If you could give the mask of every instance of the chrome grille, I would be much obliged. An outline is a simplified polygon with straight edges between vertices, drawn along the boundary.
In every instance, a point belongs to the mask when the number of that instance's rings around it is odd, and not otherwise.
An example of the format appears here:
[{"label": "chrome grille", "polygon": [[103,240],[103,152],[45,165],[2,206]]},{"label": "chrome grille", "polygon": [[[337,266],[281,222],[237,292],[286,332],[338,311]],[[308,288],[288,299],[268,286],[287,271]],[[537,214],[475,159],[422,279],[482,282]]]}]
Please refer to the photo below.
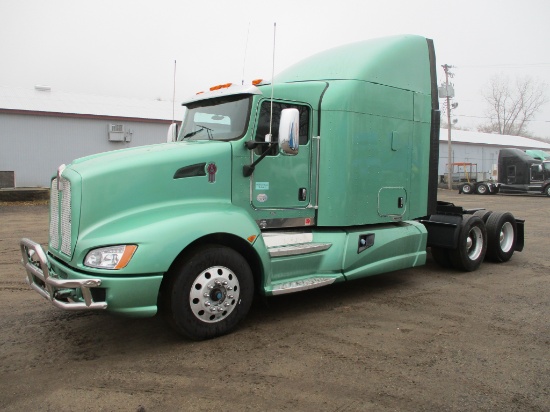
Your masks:
[{"label": "chrome grille", "polygon": [[59,199],[57,187],[57,178],[53,179],[51,184],[50,199],[50,225],[49,232],[50,242],[50,246],[55,249],[59,249]]},{"label": "chrome grille", "polygon": [[[61,191],[58,190],[58,178],[52,179],[50,202],[51,213],[50,220],[50,228],[49,232],[50,238],[50,247],[56,249],[60,249],[62,253],[70,256],[72,250],[71,237],[71,213],[72,209],[71,198],[71,186],[69,181],[61,176],[60,181]],[[61,194],[61,206],[59,200]]]},{"label": "chrome grille", "polygon": [[61,225],[61,250],[64,254],[71,255],[71,190],[71,186],[69,181],[61,177],[62,191]]}]

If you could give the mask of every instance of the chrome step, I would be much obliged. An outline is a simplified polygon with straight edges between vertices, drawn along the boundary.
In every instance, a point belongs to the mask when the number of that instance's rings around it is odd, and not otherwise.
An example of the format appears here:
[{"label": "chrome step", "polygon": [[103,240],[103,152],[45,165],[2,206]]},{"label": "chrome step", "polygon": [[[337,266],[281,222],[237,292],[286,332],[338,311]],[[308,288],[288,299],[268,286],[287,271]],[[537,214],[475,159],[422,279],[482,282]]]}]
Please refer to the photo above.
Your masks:
[{"label": "chrome step", "polygon": [[311,243],[313,240],[313,234],[310,232],[296,232],[288,231],[286,232],[263,232],[262,235],[264,242],[268,248],[278,246],[285,246],[298,244]]},{"label": "chrome step", "polygon": [[311,278],[307,279],[279,284],[274,286],[272,292],[273,295],[278,295],[292,293],[315,288],[325,286],[333,283],[337,278]]},{"label": "chrome step", "polygon": [[313,242],[313,234],[309,232],[286,231],[288,232],[266,232],[262,233],[264,242],[268,248],[271,257],[292,256],[317,252],[329,249],[333,245],[330,243],[317,243]]}]

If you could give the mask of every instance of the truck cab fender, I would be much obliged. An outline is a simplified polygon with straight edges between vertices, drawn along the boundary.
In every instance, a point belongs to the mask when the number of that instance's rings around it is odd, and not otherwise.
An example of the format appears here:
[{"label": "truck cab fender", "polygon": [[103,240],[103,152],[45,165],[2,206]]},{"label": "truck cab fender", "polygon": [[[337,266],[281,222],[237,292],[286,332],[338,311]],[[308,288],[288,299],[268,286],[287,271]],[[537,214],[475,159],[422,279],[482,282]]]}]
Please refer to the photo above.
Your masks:
[{"label": "truck cab fender", "polygon": [[263,255],[256,259],[268,265],[267,252],[262,253],[262,248],[265,250],[258,225],[244,210],[229,203],[205,202],[205,203],[166,205],[130,213],[105,223],[81,234],[77,244],[77,250],[72,262],[86,270],[81,263],[88,251],[100,245],[133,244],[139,245],[127,267],[116,272],[119,276],[167,272],[171,265],[182,252],[191,246],[208,241],[213,242],[217,239],[222,243],[227,243],[232,246],[230,239],[240,244],[242,250],[245,245],[249,246],[249,252]]}]

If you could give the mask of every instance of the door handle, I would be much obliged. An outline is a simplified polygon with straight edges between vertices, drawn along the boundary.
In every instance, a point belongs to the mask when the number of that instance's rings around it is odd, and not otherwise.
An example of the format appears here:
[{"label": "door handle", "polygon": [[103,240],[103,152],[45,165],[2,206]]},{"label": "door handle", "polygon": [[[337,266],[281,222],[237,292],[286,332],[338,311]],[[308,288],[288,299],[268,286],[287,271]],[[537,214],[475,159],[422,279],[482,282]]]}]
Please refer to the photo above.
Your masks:
[{"label": "door handle", "polygon": [[299,191],[298,197],[299,201],[306,201],[307,197],[307,189],[305,188],[300,188]]}]

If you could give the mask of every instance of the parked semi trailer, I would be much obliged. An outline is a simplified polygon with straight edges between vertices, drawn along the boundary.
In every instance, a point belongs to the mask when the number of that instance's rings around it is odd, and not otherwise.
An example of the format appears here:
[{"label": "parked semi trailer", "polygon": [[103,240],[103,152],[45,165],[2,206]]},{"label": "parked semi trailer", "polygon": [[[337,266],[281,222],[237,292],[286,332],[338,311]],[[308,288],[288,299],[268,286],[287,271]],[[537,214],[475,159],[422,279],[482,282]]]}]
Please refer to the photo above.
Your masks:
[{"label": "parked semi trailer", "polygon": [[470,194],[474,193],[479,194],[495,194],[500,192],[505,193],[544,194],[550,197],[550,160],[545,160],[550,158],[545,152],[539,151],[523,151],[519,149],[511,148],[499,150],[498,163],[498,177],[496,181],[491,181],[469,182],[459,185],[459,193]]},{"label": "parked semi trailer", "polygon": [[471,210],[437,200],[439,131],[440,119],[433,40],[417,36],[399,36],[359,42],[326,51],[301,61],[278,75],[272,83],[257,81],[250,85],[221,84],[182,102],[187,109],[179,132],[172,126],[168,143],[92,155],[59,167],[51,182],[49,241],[47,251],[28,238],[20,242],[29,285],[56,306],[66,310],[106,310],[119,315],[147,317],[162,311],[178,332],[193,339],[212,338],[232,331],[249,310],[254,294],[270,296],[296,292],[425,264],[429,247],[439,264],[465,271],[475,271],[485,258],[503,262],[523,248],[523,222],[508,213]]}]

